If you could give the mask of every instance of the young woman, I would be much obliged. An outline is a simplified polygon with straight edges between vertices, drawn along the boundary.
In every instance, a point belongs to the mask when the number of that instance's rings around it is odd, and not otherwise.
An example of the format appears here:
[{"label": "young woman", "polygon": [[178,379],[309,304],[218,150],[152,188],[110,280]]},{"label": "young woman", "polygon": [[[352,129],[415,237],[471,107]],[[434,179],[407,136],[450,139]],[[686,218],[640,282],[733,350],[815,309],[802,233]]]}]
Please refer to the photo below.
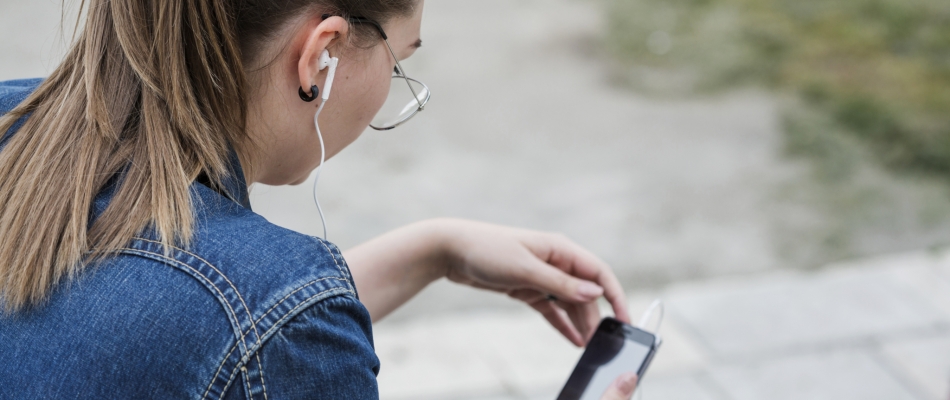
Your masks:
[{"label": "young woman", "polygon": [[[357,139],[386,101],[392,78],[407,79],[399,64],[419,48],[423,0],[88,0],[83,29],[62,64],[47,79],[0,82],[0,250],[0,398],[312,398],[359,399],[378,397],[375,377],[380,368],[372,344],[371,323],[386,316],[433,281],[441,278],[510,295],[529,304],[575,345],[582,345],[600,318],[595,301],[604,295],[621,320],[628,320],[622,288],[608,266],[563,236],[458,220],[430,220],[404,227],[341,254],[333,244],[276,227],[251,211],[247,195],[250,183],[299,184],[321,163]],[[636,379],[629,375],[617,383],[609,396],[627,397]]]}]

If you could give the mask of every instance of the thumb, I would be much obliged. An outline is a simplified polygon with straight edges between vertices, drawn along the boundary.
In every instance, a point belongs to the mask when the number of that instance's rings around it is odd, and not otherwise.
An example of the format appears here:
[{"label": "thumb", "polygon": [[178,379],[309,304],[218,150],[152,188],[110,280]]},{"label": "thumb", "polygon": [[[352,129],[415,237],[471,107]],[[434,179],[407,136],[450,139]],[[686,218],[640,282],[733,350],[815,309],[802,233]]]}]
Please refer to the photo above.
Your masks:
[{"label": "thumb", "polygon": [[625,373],[618,377],[605,392],[600,400],[628,400],[634,393],[638,379],[635,373]]}]

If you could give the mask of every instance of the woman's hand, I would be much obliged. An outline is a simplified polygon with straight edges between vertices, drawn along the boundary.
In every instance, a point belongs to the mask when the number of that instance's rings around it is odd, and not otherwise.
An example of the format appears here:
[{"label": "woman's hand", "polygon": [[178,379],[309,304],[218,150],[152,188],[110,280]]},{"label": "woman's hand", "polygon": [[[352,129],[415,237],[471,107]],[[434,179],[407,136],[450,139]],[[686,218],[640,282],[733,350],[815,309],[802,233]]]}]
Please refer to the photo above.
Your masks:
[{"label": "woman's hand", "polygon": [[360,297],[374,321],[378,321],[406,302],[433,281],[445,277],[455,282],[505,293],[526,303],[539,312],[557,329],[577,346],[583,346],[596,328],[601,316],[596,301],[602,295],[609,301],[617,318],[629,323],[625,297],[621,286],[609,266],[588,251],[561,235],[505,227],[484,223],[452,219],[437,219],[412,224],[395,230],[345,252],[344,256],[354,277]]},{"label": "woman's hand", "polygon": [[453,281],[479,288],[502,292],[527,304],[542,314],[556,329],[577,346],[583,346],[595,330],[601,318],[596,300],[603,295],[611,305],[617,318],[625,322],[630,322],[623,289],[609,266],[591,253],[562,235],[511,228],[477,222],[460,220],[439,220],[446,253],[447,266],[446,277]]}]

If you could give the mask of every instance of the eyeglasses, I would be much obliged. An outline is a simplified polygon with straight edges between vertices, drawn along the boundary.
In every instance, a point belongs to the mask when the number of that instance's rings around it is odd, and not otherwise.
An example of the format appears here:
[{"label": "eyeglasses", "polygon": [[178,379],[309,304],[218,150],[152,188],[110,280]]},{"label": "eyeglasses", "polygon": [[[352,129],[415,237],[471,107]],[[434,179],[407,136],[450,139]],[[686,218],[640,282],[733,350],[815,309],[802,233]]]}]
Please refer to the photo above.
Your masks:
[{"label": "eyeglasses", "polygon": [[[348,17],[349,23],[372,25],[380,34],[395,62],[390,91],[386,101],[369,126],[375,130],[384,131],[393,129],[406,122],[424,109],[430,98],[431,94],[428,87],[422,82],[407,76],[389,42],[388,37],[380,24],[373,20],[362,17]],[[331,15],[325,14],[322,19],[327,19]]]}]

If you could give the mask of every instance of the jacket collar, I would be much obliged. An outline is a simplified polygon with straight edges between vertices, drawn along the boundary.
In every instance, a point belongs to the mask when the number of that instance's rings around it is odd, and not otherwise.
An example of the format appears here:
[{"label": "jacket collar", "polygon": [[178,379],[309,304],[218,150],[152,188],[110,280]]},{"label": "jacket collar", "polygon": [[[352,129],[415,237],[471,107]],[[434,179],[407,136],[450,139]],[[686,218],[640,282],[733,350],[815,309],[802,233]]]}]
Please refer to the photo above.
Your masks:
[{"label": "jacket collar", "polygon": [[225,195],[245,208],[250,210],[251,206],[249,198],[249,192],[247,182],[237,154],[233,147],[229,146],[229,166],[230,172],[222,180],[222,184],[226,192]]},{"label": "jacket collar", "polygon": [[252,208],[249,199],[249,192],[242,166],[236,152],[232,146],[229,146],[228,161],[228,171],[221,179],[221,186],[215,190],[216,185],[212,185],[211,181],[206,173],[202,173],[196,178],[195,183],[203,185],[214,190],[221,195],[249,210]]}]

